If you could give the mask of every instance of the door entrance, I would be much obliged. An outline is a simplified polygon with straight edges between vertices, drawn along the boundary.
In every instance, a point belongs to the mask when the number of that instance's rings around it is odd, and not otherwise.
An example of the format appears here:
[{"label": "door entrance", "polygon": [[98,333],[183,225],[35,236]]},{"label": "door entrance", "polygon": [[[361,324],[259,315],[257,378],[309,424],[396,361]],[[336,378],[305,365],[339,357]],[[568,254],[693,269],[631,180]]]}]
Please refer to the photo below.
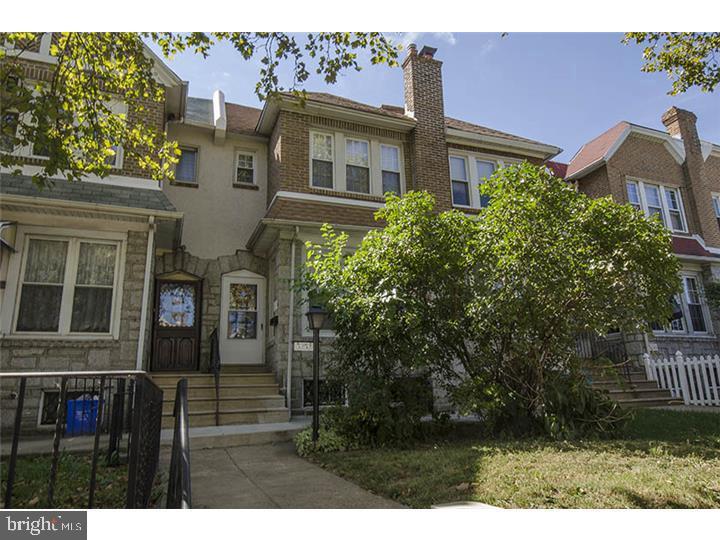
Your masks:
[{"label": "door entrance", "polygon": [[226,274],[222,276],[221,297],[221,307],[219,331],[219,343],[221,360],[222,364],[258,364],[264,362],[265,278],[251,272],[242,270]]},{"label": "door entrance", "polygon": [[170,276],[156,279],[156,291],[154,315],[152,358],[151,367],[153,371],[198,371],[200,333],[201,280],[195,276],[182,273],[174,273]]}]

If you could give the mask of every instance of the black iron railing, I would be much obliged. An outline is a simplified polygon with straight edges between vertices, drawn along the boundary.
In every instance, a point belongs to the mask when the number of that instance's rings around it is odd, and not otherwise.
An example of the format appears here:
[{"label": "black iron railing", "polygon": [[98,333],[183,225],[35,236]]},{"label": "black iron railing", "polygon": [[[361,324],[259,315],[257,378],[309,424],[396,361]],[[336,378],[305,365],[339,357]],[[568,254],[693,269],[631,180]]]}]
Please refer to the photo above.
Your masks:
[{"label": "black iron railing", "polygon": [[[38,426],[27,421],[33,419],[41,424],[54,425],[51,447],[51,457],[47,486],[47,505],[54,508],[61,444],[61,440],[72,437],[78,440],[73,443],[77,449],[87,448],[92,451],[91,469],[88,481],[88,508],[94,507],[97,482],[97,471],[103,440],[107,443],[106,465],[128,465],[128,485],[126,501],[128,507],[139,508],[148,506],[159,458],[162,405],[162,391],[141,371],[87,371],[83,372],[24,372],[0,374],[1,389],[17,400],[10,453],[7,459],[7,474],[4,498],[5,508],[12,508],[14,487],[17,479],[17,463],[21,434],[32,434],[36,451],[45,453],[44,439],[38,437]],[[27,394],[31,392],[43,398],[38,421],[35,412],[25,407]],[[127,438],[127,446],[123,447],[123,436]]]},{"label": "black iron railing", "polygon": [[621,333],[619,337],[609,336],[600,336],[591,332],[585,332],[577,336],[576,341],[576,347],[579,358],[590,360],[594,366],[601,368],[608,368],[612,369],[620,375],[628,384],[631,383],[631,362],[627,353],[626,345]]},{"label": "black iron railing", "polygon": [[174,426],[167,496],[167,508],[192,509],[191,491],[189,431],[187,379],[183,378],[179,380],[177,385],[174,408]]},{"label": "black iron railing", "polygon": [[211,355],[210,362],[210,372],[214,375],[215,393],[215,425],[220,426],[220,376],[221,362],[219,346],[219,342],[217,328],[215,328],[210,335],[210,351]]}]

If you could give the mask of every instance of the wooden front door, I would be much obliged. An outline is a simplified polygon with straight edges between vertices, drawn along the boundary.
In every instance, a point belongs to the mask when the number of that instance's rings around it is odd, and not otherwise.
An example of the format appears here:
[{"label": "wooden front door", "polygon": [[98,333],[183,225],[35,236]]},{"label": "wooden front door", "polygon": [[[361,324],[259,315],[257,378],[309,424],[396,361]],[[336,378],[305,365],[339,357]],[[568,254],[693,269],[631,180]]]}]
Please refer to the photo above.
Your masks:
[{"label": "wooden front door", "polygon": [[194,371],[198,369],[200,333],[201,280],[183,280],[158,278],[156,282],[156,291],[154,315],[152,371]]}]

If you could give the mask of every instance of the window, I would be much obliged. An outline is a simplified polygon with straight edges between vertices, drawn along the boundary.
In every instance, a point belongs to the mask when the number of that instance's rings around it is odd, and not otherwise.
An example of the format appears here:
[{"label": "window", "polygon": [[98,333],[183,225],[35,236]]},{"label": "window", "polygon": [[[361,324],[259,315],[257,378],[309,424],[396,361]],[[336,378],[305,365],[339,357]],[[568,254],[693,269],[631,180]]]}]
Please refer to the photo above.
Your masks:
[{"label": "window", "polygon": [[712,201],[715,214],[719,227],[720,225],[720,195],[713,195],[712,197]]},{"label": "window", "polygon": [[401,194],[400,177],[400,165],[399,148],[394,146],[381,145],[381,160],[382,182],[382,194],[389,192],[399,195]]},{"label": "window", "polygon": [[678,189],[670,187],[646,183],[641,181],[627,180],[626,185],[628,201],[635,209],[643,211],[647,217],[656,217],[673,232],[687,232],[686,220],[684,214],[681,196]]},{"label": "window", "polygon": [[683,276],[683,282],[685,297],[687,304],[690,322],[693,332],[698,332],[702,333],[707,332],[707,329],[704,312],[697,280],[695,277],[687,276]]},{"label": "window", "polygon": [[[494,162],[481,160],[476,160],[477,173],[478,179],[478,183],[481,184],[488,178],[490,178],[494,173],[496,169],[496,165]],[[480,207],[483,208],[488,207],[490,200],[489,196],[485,195],[480,195]]]},{"label": "window", "polygon": [[181,154],[176,167],[175,175],[175,179],[177,182],[190,183],[197,183],[197,165],[198,151],[196,148],[180,147]]},{"label": "window", "polygon": [[19,120],[19,114],[16,112],[3,112],[2,114],[0,130],[0,151],[10,153],[14,150],[16,133]]},{"label": "window", "polygon": [[452,200],[455,205],[466,206],[470,206],[470,187],[467,174],[466,160],[462,157],[450,156],[450,174],[452,185]]},{"label": "window", "polygon": [[350,139],[346,139],[346,185],[348,191],[362,193],[370,193],[369,143],[366,141]]},{"label": "window", "polygon": [[331,135],[316,133],[311,134],[312,146],[312,167],[311,178],[312,186],[317,187],[332,189],[334,185],[333,170],[334,165],[333,154],[333,139]]},{"label": "window", "polygon": [[629,203],[637,210],[642,211],[641,201],[639,193],[638,184],[632,181],[627,181],[627,191]]},{"label": "window", "polygon": [[113,145],[109,148],[115,153],[112,155],[107,157],[105,161],[110,167],[118,169],[121,168],[122,147],[118,145]]},{"label": "window", "polygon": [[252,153],[238,152],[236,159],[236,167],[235,182],[243,184],[254,184],[254,156]]},{"label": "window", "polygon": [[119,263],[119,242],[101,241],[72,238],[50,238],[30,237],[27,242],[24,264],[21,274],[20,295],[15,329],[19,332],[37,332],[63,334],[109,334],[111,330],[114,297]]}]

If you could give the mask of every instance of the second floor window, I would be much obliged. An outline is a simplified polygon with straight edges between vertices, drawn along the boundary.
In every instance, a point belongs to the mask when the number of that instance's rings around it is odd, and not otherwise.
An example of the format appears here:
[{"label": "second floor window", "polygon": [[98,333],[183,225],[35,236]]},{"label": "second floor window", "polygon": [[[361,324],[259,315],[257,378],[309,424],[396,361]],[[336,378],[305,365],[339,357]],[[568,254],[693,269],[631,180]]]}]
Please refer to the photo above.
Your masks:
[{"label": "second floor window", "polygon": [[190,183],[197,183],[197,163],[198,151],[196,148],[184,147],[180,147],[181,153],[175,172],[175,179],[177,182]]},{"label": "second floor window", "polygon": [[394,146],[381,145],[381,159],[382,181],[382,190],[383,194],[390,192],[398,195],[401,193],[400,178],[400,165],[399,148]]},{"label": "second floor window", "polygon": [[686,222],[680,194],[677,188],[647,183],[641,181],[630,180],[626,182],[628,201],[635,209],[642,211],[649,217],[657,216],[664,225],[674,232],[687,232]]},{"label": "second floor window", "polygon": [[[496,169],[496,164],[491,161],[480,160],[476,160],[477,172],[480,185],[488,178],[490,178],[494,173]],[[489,196],[485,195],[480,195],[480,208],[486,208],[489,204],[490,200]]]},{"label": "second floor window", "polygon": [[466,161],[463,157],[450,156],[450,175],[452,183],[452,196],[453,204],[461,206],[470,206],[470,185],[467,173]]},{"label": "second floor window", "polygon": [[362,193],[370,193],[369,143],[366,141],[350,139],[346,139],[346,183],[348,191]]},{"label": "second floor window", "polygon": [[237,152],[236,165],[235,182],[242,184],[254,184],[254,154],[243,152]]},{"label": "second floor window", "polygon": [[333,139],[331,135],[315,133],[311,135],[312,145],[312,186],[317,187],[332,189],[334,184],[333,175],[334,162],[333,161]]},{"label": "second floor window", "polygon": [[0,151],[10,153],[14,151],[16,133],[19,120],[19,116],[17,112],[3,112],[0,121]]}]

